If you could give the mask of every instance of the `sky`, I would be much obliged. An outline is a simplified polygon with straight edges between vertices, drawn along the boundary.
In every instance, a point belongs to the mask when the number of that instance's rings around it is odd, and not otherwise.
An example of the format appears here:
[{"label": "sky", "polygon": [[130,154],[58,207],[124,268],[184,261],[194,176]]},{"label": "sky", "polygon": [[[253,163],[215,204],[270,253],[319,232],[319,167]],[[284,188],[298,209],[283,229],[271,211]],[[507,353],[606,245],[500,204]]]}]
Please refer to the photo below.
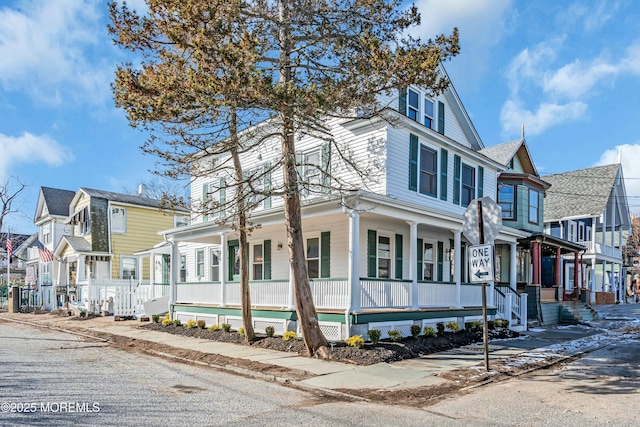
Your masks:
[{"label": "sky", "polygon": [[[459,28],[461,53],[444,65],[485,147],[520,138],[524,124],[526,141],[539,174],[544,175],[621,162],[631,213],[640,212],[640,0],[415,0],[422,17],[421,25],[411,32],[425,39]],[[14,207],[21,210],[5,219],[12,232],[31,233],[36,231],[33,221],[40,186],[74,190],[83,187],[120,192],[134,192],[139,183],[151,181],[156,159],[139,150],[147,135],[130,127],[123,111],[115,107],[110,87],[116,66],[128,60],[127,53],[114,46],[107,31],[108,17],[107,0],[0,0],[0,182],[19,180],[28,185]],[[146,10],[144,0],[129,0],[126,4],[137,10]]]}]

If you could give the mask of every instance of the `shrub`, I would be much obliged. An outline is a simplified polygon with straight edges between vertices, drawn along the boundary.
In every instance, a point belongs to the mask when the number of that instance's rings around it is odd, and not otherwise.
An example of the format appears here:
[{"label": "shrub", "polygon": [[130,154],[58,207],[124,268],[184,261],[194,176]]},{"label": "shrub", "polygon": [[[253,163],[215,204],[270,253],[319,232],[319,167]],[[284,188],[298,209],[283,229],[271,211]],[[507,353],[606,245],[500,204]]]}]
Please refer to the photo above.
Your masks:
[{"label": "shrub", "polygon": [[189,319],[184,326],[188,329],[194,329],[197,327],[197,323],[195,319]]},{"label": "shrub", "polygon": [[155,323],[159,323],[160,315],[158,314],[154,314],[150,317],[152,318],[152,322]]},{"label": "shrub", "polygon": [[364,344],[364,340],[362,336],[363,335],[356,335],[349,337],[346,341],[347,345],[351,346],[352,347],[359,348],[363,346]]},{"label": "shrub", "polygon": [[389,337],[392,341],[397,342],[402,340],[403,336],[401,331],[396,329],[395,329],[388,331],[388,333]]},{"label": "shrub", "polygon": [[420,325],[416,324],[412,324],[410,330],[411,334],[414,338],[420,335],[421,330]]},{"label": "shrub", "polygon": [[174,326],[178,327],[183,325],[179,319],[175,319],[173,322]]},{"label": "shrub", "polygon": [[167,326],[173,324],[173,321],[169,318],[164,318],[162,321],[162,325],[165,326]]},{"label": "shrub", "polygon": [[368,331],[368,334],[369,338],[373,344],[377,344],[379,342],[381,335],[381,331],[377,329],[372,329]]},{"label": "shrub", "polygon": [[221,326],[217,324],[213,324],[207,329],[210,331],[218,331],[222,328],[219,327]]},{"label": "shrub", "polygon": [[446,329],[450,330],[451,332],[455,332],[459,331],[460,328],[458,323],[454,321],[447,322]]},{"label": "shrub", "polygon": [[241,337],[245,337],[245,331],[244,327],[240,327],[237,332],[238,332],[238,333]]},{"label": "shrub", "polygon": [[227,323],[222,323],[221,326],[222,331],[226,332],[230,332],[231,326],[231,325]]},{"label": "shrub", "polygon": [[494,330],[495,328],[495,322],[492,320],[490,320],[486,323],[488,323],[488,330]]},{"label": "shrub", "polygon": [[471,321],[465,323],[465,330],[469,331],[470,332],[481,332],[483,329],[483,325],[481,321]]},{"label": "shrub", "polygon": [[197,327],[201,329],[205,329],[206,325],[206,322],[203,320],[197,320]]},{"label": "shrub", "polygon": [[445,326],[443,322],[438,322],[436,325],[436,330],[437,328],[438,335],[443,335],[445,330]]},{"label": "shrub", "polygon": [[297,333],[294,331],[285,331],[282,337],[283,339],[283,340],[287,341],[296,340],[297,338]]},{"label": "shrub", "polygon": [[273,337],[273,336],[275,333],[275,328],[272,326],[267,326],[265,329],[265,334],[269,337]]},{"label": "shrub", "polygon": [[509,326],[509,321],[506,319],[496,319],[494,322],[495,327],[504,328],[508,328]]},{"label": "shrub", "polygon": [[437,336],[436,332],[434,328],[430,326],[425,326],[423,330],[423,335],[429,337],[435,337]]}]

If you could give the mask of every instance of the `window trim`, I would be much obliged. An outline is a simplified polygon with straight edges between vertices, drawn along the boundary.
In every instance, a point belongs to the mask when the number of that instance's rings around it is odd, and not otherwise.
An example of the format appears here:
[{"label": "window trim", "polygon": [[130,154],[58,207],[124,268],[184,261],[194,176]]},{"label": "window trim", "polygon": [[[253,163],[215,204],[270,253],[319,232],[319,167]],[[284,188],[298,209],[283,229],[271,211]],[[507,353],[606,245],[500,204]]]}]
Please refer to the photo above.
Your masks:
[{"label": "window trim", "polygon": [[[212,247],[209,251],[209,272],[211,281],[220,281],[221,265],[221,249],[218,247]],[[216,267],[218,272],[214,275],[214,267]],[[217,263],[215,266],[213,262],[217,258]]]},{"label": "window trim", "polygon": [[[258,243],[251,244],[251,274],[252,280],[264,280],[265,274],[265,248],[264,241],[261,241]],[[261,248],[261,256],[259,260],[256,259],[256,250],[257,246]],[[256,277],[256,270],[255,270],[258,265],[260,268],[260,277]]]},{"label": "window trim", "polygon": [[[395,276],[393,274],[394,254],[393,245],[394,237],[390,236],[395,236],[394,233],[390,233],[386,231],[377,231],[376,242],[376,250],[375,254],[376,260],[376,278],[387,279],[391,279]],[[388,239],[389,243],[389,258],[380,258],[380,239],[382,238]],[[388,275],[385,277],[381,277],[380,272],[380,260],[383,259],[388,260]]]},{"label": "window trim", "polygon": [[135,280],[139,280],[138,264],[139,258],[133,255],[120,255],[120,278],[125,279],[129,279],[129,277],[128,277],[124,277],[124,261],[127,260],[134,260],[134,272],[133,277],[130,277],[131,278]]},{"label": "window trim", "polygon": [[[199,280],[205,277],[205,267],[206,263],[205,256],[205,248],[195,249],[195,277]],[[202,256],[200,261],[199,256]]]},{"label": "window trim", "polygon": [[[422,239],[422,246],[421,250],[422,260],[422,269],[420,273],[420,281],[427,281],[431,282],[436,281],[437,273],[437,265],[438,259],[436,250],[437,248],[437,242],[430,240]],[[431,261],[427,262],[425,255],[426,248],[427,244],[431,246],[431,251],[432,257]],[[431,279],[426,279],[424,276],[425,268],[427,264],[431,264]]]},{"label": "window trim", "polygon": [[[127,209],[124,207],[111,205],[110,207],[110,211],[111,233],[114,234],[126,234],[127,224]],[[122,224],[122,228],[115,228],[116,223],[114,220],[114,210],[122,211],[123,215]]]},{"label": "window trim", "polygon": [[[322,243],[320,233],[315,233],[304,236],[305,248],[305,259],[308,275],[309,273],[309,278],[313,278],[315,279],[321,277],[321,265]],[[317,257],[311,258],[310,259],[308,251],[309,245],[309,240],[313,240],[311,239],[316,239],[318,243]],[[309,261],[317,261],[317,276],[312,276],[310,273],[311,270],[309,266]]]},{"label": "window trim", "polygon": [[[434,197],[438,197],[438,151],[429,147],[424,144],[420,144],[419,149],[419,159],[418,182],[418,193]],[[433,156],[433,170],[430,171],[422,168],[423,160],[423,153],[425,151]],[[422,189],[423,176],[425,175],[431,177],[431,186],[430,190],[433,190],[433,192],[423,192]]]},{"label": "window trim", "polygon": [[[477,185],[476,168],[466,163],[462,162],[460,170],[460,204],[464,207],[468,206],[471,201],[475,198],[476,194]],[[474,174],[472,175],[473,181],[473,186],[466,185],[464,178],[465,174],[465,170],[471,171]],[[465,195],[465,189],[469,190],[469,200],[465,201],[463,196]]]},{"label": "window trim", "polygon": [[[534,224],[539,224],[539,207],[540,193],[536,190],[532,188],[529,188],[528,197],[528,217],[529,223]],[[536,194],[536,204],[534,207],[532,204],[532,194]],[[532,210],[535,209],[535,220],[532,220]]]},{"label": "window trim", "polygon": [[[502,209],[502,220],[515,220],[516,202],[516,196],[515,198],[516,190],[516,185],[512,184],[499,183],[498,188],[498,203]],[[502,194],[501,189],[507,187],[511,188],[511,200],[506,202],[502,200],[501,196]],[[511,210],[506,210],[503,206],[504,203],[507,203],[511,205]],[[510,216],[505,216],[505,213],[507,213],[510,212]]]},{"label": "window trim", "polygon": [[[407,117],[414,121],[419,122],[420,112],[420,101],[422,98],[420,92],[409,88],[407,91],[407,109],[406,113]],[[411,94],[415,94],[417,102],[416,106],[411,105]],[[416,116],[412,118],[412,112]]]}]

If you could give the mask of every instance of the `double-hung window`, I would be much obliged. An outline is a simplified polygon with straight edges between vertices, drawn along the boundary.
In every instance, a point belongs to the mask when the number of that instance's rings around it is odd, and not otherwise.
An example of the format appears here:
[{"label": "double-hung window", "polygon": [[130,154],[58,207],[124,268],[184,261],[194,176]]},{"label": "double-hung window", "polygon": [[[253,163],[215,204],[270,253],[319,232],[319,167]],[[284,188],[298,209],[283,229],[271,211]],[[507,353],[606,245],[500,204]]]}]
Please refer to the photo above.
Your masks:
[{"label": "double-hung window", "polygon": [[205,256],[204,249],[198,249],[200,250],[196,250],[196,275],[198,279],[203,278],[205,274],[205,259],[204,261]]},{"label": "double-hung window", "polygon": [[263,244],[254,244],[253,247],[252,265],[253,273],[253,280],[263,280],[264,276],[263,274],[264,270],[264,257]]},{"label": "double-hung window", "polygon": [[461,200],[461,205],[466,207],[475,198],[476,190],[475,168],[465,164],[462,164],[462,177]]},{"label": "double-hung window", "polygon": [[514,219],[515,209],[515,201],[514,186],[506,184],[500,184],[499,189],[498,202],[502,209],[502,219]]},{"label": "double-hung window", "polygon": [[533,189],[529,189],[529,222],[536,224],[538,223],[539,211],[539,192]]},{"label": "double-hung window", "polygon": [[210,271],[210,281],[220,281],[220,251],[217,247],[210,250],[210,260],[211,264]]},{"label": "double-hung window", "polygon": [[122,234],[126,232],[126,209],[122,207],[111,207],[111,229],[112,233]]},{"label": "double-hung window", "polygon": [[419,109],[420,97],[419,93],[413,90],[409,89],[407,92],[407,115],[411,120],[419,121]]},{"label": "double-hung window", "polygon": [[430,195],[436,197],[437,195],[437,152],[421,144],[420,149],[420,165],[419,188],[420,193]]},{"label": "double-hung window", "polygon": [[47,244],[51,242],[51,223],[45,223],[42,228],[43,244]]},{"label": "double-hung window", "polygon": [[425,98],[424,100],[423,123],[425,126],[432,129],[433,128],[434,116],[434,103],[432,100],[428,99]]},{"label": "double-hung window", "polygon": [[424,243],[422,264],[423,266],[422,280],[430,281],[434,280],[434,252],[432,243]]},{"label": "double-hung window", "polygon": [[391,278],[391,239],[386,236],[378,236],[377,255],[378,278]]},{"label": "double-hung window", "polygon": [[137,277],[136,271],[137,267],[137,261],[138,261],[137,257],[127,256],[121,256],[121,279],[136,279]]},{"label": "double-hung window", "polygon": [[306,254],[307,266],[308,274],[309,278],[320,278],[320,240],[317,236],[313,238],[308,238],[306,241]]}]

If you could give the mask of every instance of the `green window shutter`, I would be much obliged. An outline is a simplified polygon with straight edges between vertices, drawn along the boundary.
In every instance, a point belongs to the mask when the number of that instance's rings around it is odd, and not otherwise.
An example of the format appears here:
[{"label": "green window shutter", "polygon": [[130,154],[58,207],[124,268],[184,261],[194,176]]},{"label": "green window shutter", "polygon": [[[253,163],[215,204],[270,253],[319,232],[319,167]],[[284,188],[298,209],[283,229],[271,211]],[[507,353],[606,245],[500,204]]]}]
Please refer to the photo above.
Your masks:
[{"label": "green window shutter", "polygon": [[399,90],[399,104],[398,109],[399,113],[406,116],[407,110],[407,88],[403,88]]},{"label": "green window shutter", "polygon": [[267,280],[271,279],[271,240],[265,240],[263,243],[263,269],[264,267],[263,278]]},{"label": "green window shutter", "polygon": [[367,239],[367,277],[377,277],[377,232],[374,230],[368,230]]},{"label": "green window shutter", "polygon": [[227,261],[228,271],[227,269],[228,277],[228,281],[233,281],[235,262],[234,255],[234,250],[239,247],[239,240],[235,239],[236,240],[229,240],[228,243],[227,253],[228,253]]},{"label": "green window shutter", "polygon": [[460,201],[461,179],[461,160],[460,156],[454,154],[454,184],[453,203],[459,205],[460,205]]},{"label": "green window shutter", "polygon": [[418,138],[416,135],[410,134],[410,145],[409,174],[409,190],[417,191],[418,169]]},{"label": "green window shutter", "polygon": [[442,281],[443,279],[443,264],[444,250],[444,246],[443,242],[439,241],[437,243],[437,281]]},{"label": "green window shutter", "polygon": [[208,184],[203,184],[202,200],[203,214],[203,221],[208,221],[208,215],[209,214],[205,213],[208,209],[208,202],[207,204],[208,196]]},{"label": "green window shutter", "polygon": [[403,279],[403,235],[399,234],[395,234],[395,279]]},{"label": "green window shutter", "polygon": [[324,193],[330,193],[331,179],[331,147],[330,143],[325,143],[322,147],[321,159],[322,165],[322,187],[321,191]]},{"label": "green window shutter", "polygon": [[225,213],[226,211],[225,207],[226,203],[226,185],[225,180],[224,178],[220,178],[219,200],[220,206],[220,217],[223,218],[225,217]]},{"label": "green window shutter", "polygon": [[445,104],[440,101],[438,101],[438,133],[441,133],[443,136],[445,132]]},{"label": "green window shutter", "polygon": [[270,163],[264,163],[264,190],[267,194],[264,199],[264,208],[266,209],[271,208],[271,196],[269,193],[271,190],[271,170]]},{"label": "green window shutter", "polygon": [[424,250],[423,239],[419,238],[417,240],[417,276],[418,280],[423,280],[423,260]]},{"label": "green window shutter", "polygon": [[440,156],[441,154],[440,177],[440,199],[444,201],[448,200],[447,199],[448,183],[448,151],[445,149],[441,149]]},{"label": "green window shutter", "polygon": [[477,197],[479,198],[483,197],[483,191],[484,175],[484,171],[483,167],[479,166],[478,169],[478,176],[477,193]]},{"label": "green window shutter", "polygon": [[320,243],[321,249],[320,258],[320,278],[327,278],[331,277],[330,268],[330,232],[321,232]]}]

